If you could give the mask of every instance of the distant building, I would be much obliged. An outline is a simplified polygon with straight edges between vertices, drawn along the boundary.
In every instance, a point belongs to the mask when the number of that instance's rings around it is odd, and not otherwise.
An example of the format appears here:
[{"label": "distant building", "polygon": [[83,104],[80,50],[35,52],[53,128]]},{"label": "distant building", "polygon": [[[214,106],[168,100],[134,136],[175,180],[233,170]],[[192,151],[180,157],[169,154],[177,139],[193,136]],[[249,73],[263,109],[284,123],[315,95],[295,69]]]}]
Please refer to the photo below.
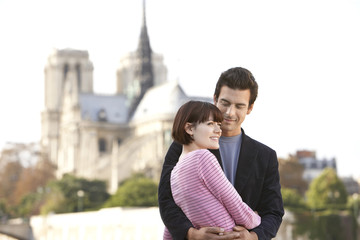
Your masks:
[{"label": "distant building", "polygon": [[8,163],[13,162],[17,162],[21,163],[21,165],[25,167],[34,166],[41,158],[41,148],[38,142],[28,143],[21,143],[7,142],[0,154],[0,169],[4,169],[4,168]]},{"label": "distant building", "polygon": [[351,177],[342,177],[341,180],[342,180],[349,195],[358,194],[360,193],[360,189],[359,184],[356,180]]},{"label": "distant building", "polygon": [[320,175],[322,171],[326,168],[333,168],[337,173],[337,169],[336,162],[335,158],[318,160],[316,157],[316,152],[314,151],[302,150],[296,152],[296,156],[300,164],[304,166],[304,168],[303,179],[309,182],[310,182],[315,178]]},{"label": "distant building", "polygon": [[137,50],[123,57],[117,70],[117,90],[115,95],[101,95],[93,93],[93,66],[87,51],[68,49],[59,50],[55,49],[48,58],[45,68],[45,108],[42,114],[42,133],[41,142],[42,150],[57,167],[57,176],[61,177],[64,173],[69,173],[86,178],[107,180],[110,192],[116,191],[118,182],[128,177],[134,172],[142,172],[158,180],[165,154],[171,142],[171,133],[172,122],[176,112],[181,105],[191,99],[199,99],[212,102],[212,98],[200,98],[187,96],[177,82],[167,82],[167,69],[163,62],[163,57],[159,54],[154,53],[151,48],[147,30],[144,4],[141,32]]}]

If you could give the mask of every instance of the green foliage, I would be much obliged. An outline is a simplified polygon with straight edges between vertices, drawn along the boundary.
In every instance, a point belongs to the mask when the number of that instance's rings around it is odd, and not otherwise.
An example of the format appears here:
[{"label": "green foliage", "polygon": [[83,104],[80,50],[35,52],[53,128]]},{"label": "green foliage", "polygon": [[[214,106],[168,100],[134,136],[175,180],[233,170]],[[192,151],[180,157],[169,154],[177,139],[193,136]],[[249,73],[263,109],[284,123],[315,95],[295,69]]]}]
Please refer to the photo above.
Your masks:
[{"label": "green foliage", "polygon": [[304,167],[300,164],[298,159],[294,156],[289,155],[289,157],[285,159],[281,158],[278,159],[279,163],[280,185],[281,183],[282,188],[293,189],[294,189],[302,196],[304,196],[306,191],[308,188],[308,184],[303,178]]},{"label": "green foliage", "polygon": [[157,195],[157,190],[158,186],[154,181],[141,175],[133,175],[132,177],[124,181],[120,186],[115,194],[105,203],[104,207],[129,206],[158,206]]},{"label": "green foliage", "polygon": [[49,181],[49,180],[54,179],[54,174],[55,167],[47,159],[47,158],[41,155],[36,165],[30,165],[26,167],[22,165],[19,157],[19,151],[23,149],[20,145],[20,148],[3,150],[0,155],[0,161],[4,160],[5,164],[3,168],[0,169],[0,198],[3,203],[1,208],[6,208],[1,210],[0,211],[0,215],[11,218],[22,217],[27,217],[31,215],[39,214],[40,205],[43,203],[42,199],[43,195],[39,190],[43,189]]},{"label": "green foliage", "polygon": [[348,197],[348,202],[347,206],[348,210],[352,212],[355,217],[358,217],[360,213],[360,198],[359,194],[353,194],[353,195]]},{"label": "green foliage", "polygon": [[7,205],[12,207],[16,206],[17,200],[15,195],[15,191],[17,183],[19,180],[24,170],[23,166],[18,162],[14,161],[16,162],[10,162],[5,165],[5,167],[0,169],[0,198],[5,199],[6,199]]},{"label": "green foliage", "polygon": [[70,210],[66,207],[65,203],[65,199],[64,196],[60,190],[54,183],[51,183],[49,189],[51,189],[50,193],[46,195],[46,199],[40,210],[40,213],[44,215],[51,212],[60,213],[68,212]]},{"label": "green foliage", "polygon": [[299,208],[303,209],[305,207],[305,203],[303,198],[296,190],[287,188],[282,188],[281,191],[283,199],[284,205],[284,207],[294,209]]},{"label": "green foliage", "polygon": [[297,213],[295,215],[295,225],[293,235],[294,233],[294,239],[302,238],[299,236],[307,236],[306,239],[315,240],[325,240],[330,239],[337,240],[341,240],[345,239],[350,240],[354,239],[354,230],[357,226],[351,221],[352,217],[349,213],[343,211],[335,210],[325,211],[313,212],[313,215],[309,212]]},{"label": "green foliage", "polygon": [[330,168],[326,168],[319,177],[313,180],[306,194],[307,196],[307,202],[310,208],[315,210],[322,209],[340,209],[345,208],[347,201],[347,193],[343,182],[339,179],[334,170]]},{"label": "green foliage", "polygon": [[30,217],[31,215],[35,215],[39,214],[39,210],[40,206],[42,203],[42,194],[40,193],[29,193],[22,198],[20,203],[16,209],[17,213],[18,216],[25,217]]},{"label": "green foliage", "polygon": [[8,217],[9,213],[8,214],[8,209],[6,201],[4,199],[0,199],[0,219]]},{"label": "green foliage", "polygon": [[[97,180],[90,181],[86,179],[82,178],[78,178],[69,174],[65,174],[61,180],[53,181],[48,185],[50,192],[47,196],[45,205],[41,210],[42,213],[46,213],[50,212],[61,213],[91,210],[95,210],[100,208],[103,204],[109,197],[109,195],[106,191],[106,186],[105,182]],[[83,195],[79,195],[80,191]]]}]

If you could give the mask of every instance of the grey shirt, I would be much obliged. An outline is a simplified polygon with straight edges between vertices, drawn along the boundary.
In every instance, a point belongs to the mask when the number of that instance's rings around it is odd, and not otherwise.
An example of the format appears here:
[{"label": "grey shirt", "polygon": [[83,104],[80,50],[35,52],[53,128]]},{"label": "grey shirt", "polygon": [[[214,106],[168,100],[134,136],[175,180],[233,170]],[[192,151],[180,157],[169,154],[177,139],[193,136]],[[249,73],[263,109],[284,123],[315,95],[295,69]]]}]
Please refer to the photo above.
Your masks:
[{"label": "grey shirt", "polygon": [[240,151],[241,142],[242,138],[242,134],[241,134],[231,137],[227,137],[221,136],[219,141],[220,147],[220,153],[222,161],[224,172],[229,181],[234,185],[235,184],[235,180],[237,167]]}]

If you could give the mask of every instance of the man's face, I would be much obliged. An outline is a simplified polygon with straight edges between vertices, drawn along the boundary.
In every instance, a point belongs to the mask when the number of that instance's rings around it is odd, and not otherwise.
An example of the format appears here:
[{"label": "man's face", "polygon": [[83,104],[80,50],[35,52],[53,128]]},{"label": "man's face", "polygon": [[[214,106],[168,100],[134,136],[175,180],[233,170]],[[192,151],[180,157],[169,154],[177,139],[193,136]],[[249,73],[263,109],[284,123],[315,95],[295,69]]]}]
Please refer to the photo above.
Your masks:
[{"label": "man's face", "polygon": [[223,115],[224,119],[221,126],[222,131],[222,135],[228,137],[237,135],[241,133],[241,124],[245,119],[246,115],[252,111],[253,105],[249,106],[250,94],[250,89],[242,90],[236,89],[232,89],[226,86],[223,86],[220,90],[220,94],[217,100],[214,95],[214,101],[215,105],[219,108]]}]

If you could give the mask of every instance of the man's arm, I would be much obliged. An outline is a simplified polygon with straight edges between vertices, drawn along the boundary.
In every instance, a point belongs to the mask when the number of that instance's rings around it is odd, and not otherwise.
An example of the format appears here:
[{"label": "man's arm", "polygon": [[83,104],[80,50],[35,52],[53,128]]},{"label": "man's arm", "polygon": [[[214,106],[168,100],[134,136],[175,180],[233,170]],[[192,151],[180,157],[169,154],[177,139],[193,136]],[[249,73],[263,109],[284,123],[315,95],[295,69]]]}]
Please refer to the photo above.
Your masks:
[{"label": "man's arm", "polygon": [[[241,235],[237,232],[233,232],[225,234],[223,229],[219,227],[204,227],[198,230],[194,228],[190,221],[179,207],[175,203],[171,193],[170,180],[171,172],[174,167],[175,166],[182,151],[182,147],[180,144],[173,142],[170,147],[165,157],[165,162],[164,162],[159,185],[158,194],[158,198],[160,214],[163,221],[172,236],[174,240],[182,240],[186,239],[195,240],[226,240],[237,239]],[[219,233],[224,233],[224,235],[219,235]]]},{"label": "man's arm", "polygon": [[261,194],[259,203],[256,209],[261,217],[261,225],[251,231],[255,232],[257,235],[259,240],[269,240],[275,237],[282,221],[282,218],[284,214],[283,201],[282,201],[279,172],[278,167],[278,162],[276,152],[272,150],[269,159],[269,163],[264,180],[263,188]]},{"label": "man's arm", "polygon": [[159,185],[158,194],[158,198],[160,214],[163,221],[165,225],[168,229],[174,239],[182,240],[186,238],[186,235],[190,227],[193,227],[190,221],[179,207],[175,203],[171,192],[170,181],[171,172],[174,167],[175,166],[182,151],[182,147],[180,144],[173,142],[170,147],[165,157],[165,162],[164,162]]},{"label": "man's arm", "polygon": [[[261,219],[258,214],[253,211],[242,199],[234,187],[226,177],[219,164],[216,158],[213,154],[206,150],[199,158],[199,164],[198,168],[199,176],[203,183],[207,188],[212,195],[222,204],[223,208],[219,207],[219,210],[214,209],[213,214],[215,216],[219,214],[222,209],[229,214],[236,224],[241,224],[246,228],[251,229],[257,227],[261,223]],[[226,218],[224,215],[223,222]]]}]

